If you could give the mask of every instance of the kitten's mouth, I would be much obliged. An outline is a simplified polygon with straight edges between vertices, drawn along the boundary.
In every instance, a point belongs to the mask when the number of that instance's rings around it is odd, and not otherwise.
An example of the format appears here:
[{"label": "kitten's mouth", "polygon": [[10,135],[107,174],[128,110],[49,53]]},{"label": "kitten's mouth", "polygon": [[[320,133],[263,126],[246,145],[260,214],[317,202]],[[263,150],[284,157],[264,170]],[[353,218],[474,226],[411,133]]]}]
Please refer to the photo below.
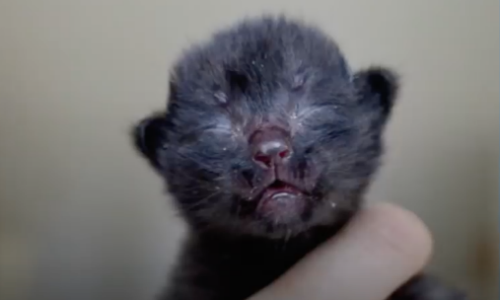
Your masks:
[{"label": "kitten's mouth", "polygon": [[272,217],[275,222],[284,222],[300,217],[306,206],[306,201],[304,193],[297,187],[283,181],[276,180],[263,191],[259,198],[257,208],[257,212],[265,217]]},{"label": "kitten's mouth", "polygon": [[276,180],[266,188],[265,189],[262,194],[261,199],[263,200],[267,198],[273,199],[283,197],[302,194],[301,190],[294,186],[290,184],[280,180]]}]

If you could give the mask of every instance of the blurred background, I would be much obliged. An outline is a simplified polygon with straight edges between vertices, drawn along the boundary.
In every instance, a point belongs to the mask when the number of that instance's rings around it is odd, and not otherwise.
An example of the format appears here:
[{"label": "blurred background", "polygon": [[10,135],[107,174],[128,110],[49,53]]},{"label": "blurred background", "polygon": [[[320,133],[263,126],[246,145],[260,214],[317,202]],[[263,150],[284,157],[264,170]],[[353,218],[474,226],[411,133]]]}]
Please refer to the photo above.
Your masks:
[{"label": "blurred background", "polygon": [[167,271],[174,260],[184,228],[163,193],[164,188],[159,179],[133,150],[128,139],[129,125],[154,110],[165,106],[168,69],[182,50],[192,43],[207,38],[210,33],[243,17],[268,12],[283,12],[316,23],[337,39],[354,68],[382,64],[396,68],[403,77],[403,90],[387,135],[388,149],[386,164],[369,193],[368,201],[393,201],[415,211],[429,226],[435,237],[435,256],[429,268],[448,280],[467,288],[479,299],[489,300],[498,299],[498,256],[499,76],[499,5],[497,0],[344,1],[322,0],[295,1],[287,0],[218,1],[158,0],[127,1],[121,0],[2,0],[0,4],[0,300],[43,299],[58,300],[151,299],[165,283]]}]

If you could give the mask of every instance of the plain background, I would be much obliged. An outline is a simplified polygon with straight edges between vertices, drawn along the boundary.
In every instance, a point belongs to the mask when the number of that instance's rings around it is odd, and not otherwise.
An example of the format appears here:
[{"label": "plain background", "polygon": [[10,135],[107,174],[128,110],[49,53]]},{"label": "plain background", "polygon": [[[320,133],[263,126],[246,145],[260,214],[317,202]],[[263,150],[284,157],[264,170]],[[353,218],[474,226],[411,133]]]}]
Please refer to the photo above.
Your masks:
[{"label": "plain background", "polygon": [[6,300],[29,299],[72,300],[151,299],[162,287],[184,229],[165,198],[160,180],[134,152],[127,137],[130,125],[152,111],[165,105],[168,69],[179,53],[191,43],[207,38],[209,33],[243,17],[266,12],[285,12],[317,24],[337,39],[354,69],[376,63],[397,68],[403,77],[403,90],[387,134],[388,150],[385,165],[369,194],[369,201],[393,201],[408,207],[420,215],[433,231],[437,250],[430,268],[450,281],[465,286],[484,300],[497,299],[497,253],[499,122],[499,8],[497,0],[341,1],[323,0],[291,1],[254,0],[250,1],[96,0],[79,1],[73,0],[2,0],[0,6],[0,297]]}]

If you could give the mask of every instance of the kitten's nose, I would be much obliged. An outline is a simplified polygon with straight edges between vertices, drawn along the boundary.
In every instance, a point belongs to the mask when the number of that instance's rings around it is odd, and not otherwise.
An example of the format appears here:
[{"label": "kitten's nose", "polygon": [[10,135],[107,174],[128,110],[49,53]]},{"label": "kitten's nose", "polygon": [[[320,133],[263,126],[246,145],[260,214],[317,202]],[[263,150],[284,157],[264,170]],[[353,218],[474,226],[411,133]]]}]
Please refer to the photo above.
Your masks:
[{"label": "kitten's nose", "polygon": [[252,137],[250,141],[253,153],[253,160],[263,167],[268,168],[284,163],[291,155],[291,151],[288,140],[288,135],[280,130],[276,129],[269,129],[256,132]]}]

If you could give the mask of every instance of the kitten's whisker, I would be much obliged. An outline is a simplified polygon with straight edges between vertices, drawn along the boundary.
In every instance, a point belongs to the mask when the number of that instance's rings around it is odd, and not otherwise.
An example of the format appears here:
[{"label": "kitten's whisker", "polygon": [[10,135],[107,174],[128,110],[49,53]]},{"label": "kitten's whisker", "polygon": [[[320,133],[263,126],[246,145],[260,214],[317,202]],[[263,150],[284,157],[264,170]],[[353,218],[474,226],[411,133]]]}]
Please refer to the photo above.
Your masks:
[{"label": "kitten's whisker", "polygon": [[186,210],[189,211],[194,211],[201,207],[202,207],[209,203],[208,199],[209,200],[216,196],[222,195],[222,192],[218,191],[215,192],[199,200],[192,204],[185,207]]},{"label": "kitten's whisker", "polygon": [[176,154],[186,159],[196,163],[196,164],[201,166],[205,168],[208,172],[209,171],[213,169],[213,166],[210,166],[206,164],[201,160],[197,160],[184,153],[178,152],[176,152]]}]

